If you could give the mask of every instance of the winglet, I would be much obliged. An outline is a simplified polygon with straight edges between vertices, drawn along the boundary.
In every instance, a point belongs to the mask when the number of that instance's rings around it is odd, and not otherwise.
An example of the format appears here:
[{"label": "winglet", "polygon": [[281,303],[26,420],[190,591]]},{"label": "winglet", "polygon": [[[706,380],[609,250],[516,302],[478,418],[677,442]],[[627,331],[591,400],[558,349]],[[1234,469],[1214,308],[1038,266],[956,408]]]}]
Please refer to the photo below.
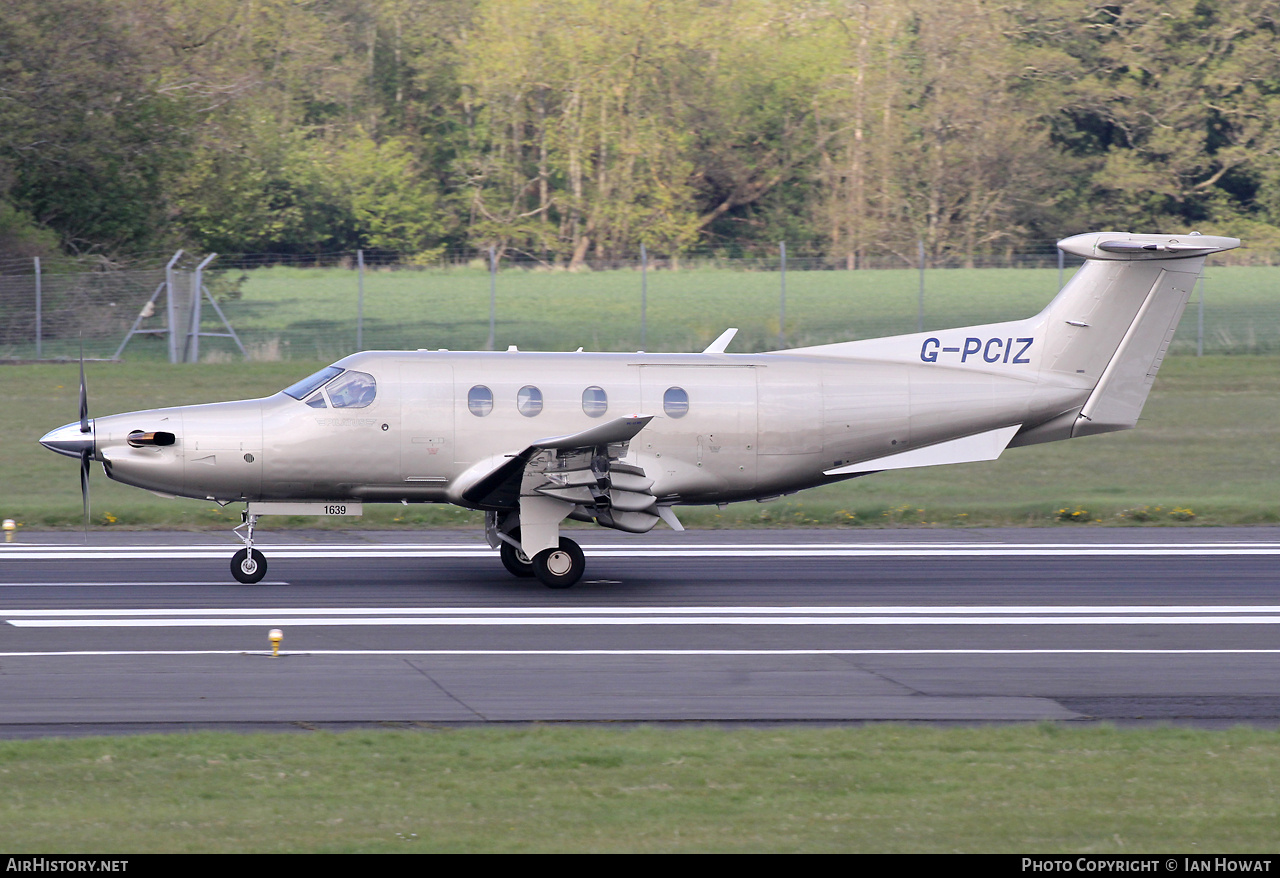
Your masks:
[{"label": "winglet", "polygon": [[727,347],[737,333],[737,328],[730,328],[725,331],[701,353],[712,354],[724,353]]}]

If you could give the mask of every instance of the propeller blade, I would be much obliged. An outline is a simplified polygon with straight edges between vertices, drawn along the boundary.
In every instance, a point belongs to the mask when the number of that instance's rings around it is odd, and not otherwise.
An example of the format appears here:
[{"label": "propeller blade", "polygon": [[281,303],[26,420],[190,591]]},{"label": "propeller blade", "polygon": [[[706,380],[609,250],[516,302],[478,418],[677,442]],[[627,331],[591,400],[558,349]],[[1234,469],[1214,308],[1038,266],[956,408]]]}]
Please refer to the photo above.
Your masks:
[{"label": "propeller blade", "polygon": [[83,344],[83,340],[81,337],[80,346],[80,371],[79,394],[79,409],[80,431],[87,434],[90,430],[88,422],[87,387],[84,367]]},{"label": "propeller blade", "polygon": [[[85,541],[88,542],[90,511],[90,489],[89,484],[90,464],[93,453],[92,448],[83,448],[80,453],[80,480],[84,521]],[[91,431],[88,418],[87,387],[84,364],[83,336],[81,334],[80,343],[80,351],[79,412],[80,432],[85,435]]]},{"label": "propeller blade", "polygon": [[84,520],[85,538],[87,544],[88,541],[90,510],[90,491],[89,482],[91,453],[88,449],[81,451],[80,460],[80,479]]}]

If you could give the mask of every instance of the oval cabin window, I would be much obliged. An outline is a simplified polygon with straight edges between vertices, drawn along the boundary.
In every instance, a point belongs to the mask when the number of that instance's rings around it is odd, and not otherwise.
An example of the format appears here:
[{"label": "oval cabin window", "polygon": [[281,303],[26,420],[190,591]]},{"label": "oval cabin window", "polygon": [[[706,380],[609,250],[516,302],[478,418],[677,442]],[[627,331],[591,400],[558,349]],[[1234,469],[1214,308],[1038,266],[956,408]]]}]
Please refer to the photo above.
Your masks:
[{"label": "oval cabin window", "polygon": [[582,398],[582,406],[584,413],[593,418],[603,417],[607,410],[607,396],[604,390],[598,386],[592,386],[583,391]]},{"label": "oval cabin window", "polygon": [[681,387],[671,387],[666,390],[663,399],[663,408],[667,416],[676,419],[684,417],[689,412],[689,398],[687,392]]},{"label": "oval cabin window", "polygon": [[517,407],[519,412],[526,417],[534,417],[542,411],[543,405],[543,397],[540,389],[534,386],[528,385],[521,388],[517,397]]},{"label": "oval cabin window", "polygon": [[491,413],[493,406],[493,392],[485,385],[476,385],[471,388],[468,394],[468,410],[477,417],[484,417]]}]

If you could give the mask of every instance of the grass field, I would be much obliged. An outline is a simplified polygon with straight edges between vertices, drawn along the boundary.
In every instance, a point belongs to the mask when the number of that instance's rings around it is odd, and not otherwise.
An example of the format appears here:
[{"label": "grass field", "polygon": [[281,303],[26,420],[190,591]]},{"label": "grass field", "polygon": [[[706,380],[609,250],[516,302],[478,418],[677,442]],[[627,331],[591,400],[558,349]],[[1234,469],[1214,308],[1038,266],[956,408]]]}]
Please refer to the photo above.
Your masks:
[{"label": "grass field", "polygon": [[[681,510],[682,519],[695,526],[1046,525],[1066,520],[1099,524],[1242,524],[1280,522],[1280,357],[1176,357],[1167,359],[1136,431],[1014,449],[995,462],[883,473],[767,502]],[[0,366],[0,377],[13,410],[30,414],[0,421],[0,517],[16,519],[25,528],[82,526],[76,462],[47,452],[35,442],[45,431],[75,419],[78,372],[74,364]],[[112,413],[156,406],[269,395],[316,368],[317,363],[278,362],[168,367],[144,363],[88,364],[91,413]],[[108,481],[97,466],[92,477],[93,523],[100,527],[227,527],[239,522],[239,509],[198,501],[168,500]],[[271,518],[267,526],[377,527],[478,525],[479,516],[450,506],[366,506],[364,519]]]},{"label": "grass field", "polygon": [[1274,854],[1280,815],[1280,734],[1262,730],[1117,729],[1046,725],[968,728],[881,725],[841,728],[780,727],[764,729],[543,727],[260,735],[202,734],[0,742],[0,771],[5,791],[0,848],[23,854],[197,852],[973,852],[1033,854]]}]

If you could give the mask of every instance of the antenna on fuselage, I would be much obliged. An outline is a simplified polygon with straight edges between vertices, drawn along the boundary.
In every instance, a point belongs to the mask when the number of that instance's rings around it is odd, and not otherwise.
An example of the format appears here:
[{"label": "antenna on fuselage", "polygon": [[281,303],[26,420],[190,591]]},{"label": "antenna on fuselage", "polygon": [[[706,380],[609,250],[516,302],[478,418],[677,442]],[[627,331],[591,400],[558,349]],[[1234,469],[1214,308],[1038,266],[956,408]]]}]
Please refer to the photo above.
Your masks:
[{"label": "antenna on fuselage", "polygon": [[727,347],[737,333],[738,328],[730,328],[725,331],[701,353],[712,354],[724,353]]}]

